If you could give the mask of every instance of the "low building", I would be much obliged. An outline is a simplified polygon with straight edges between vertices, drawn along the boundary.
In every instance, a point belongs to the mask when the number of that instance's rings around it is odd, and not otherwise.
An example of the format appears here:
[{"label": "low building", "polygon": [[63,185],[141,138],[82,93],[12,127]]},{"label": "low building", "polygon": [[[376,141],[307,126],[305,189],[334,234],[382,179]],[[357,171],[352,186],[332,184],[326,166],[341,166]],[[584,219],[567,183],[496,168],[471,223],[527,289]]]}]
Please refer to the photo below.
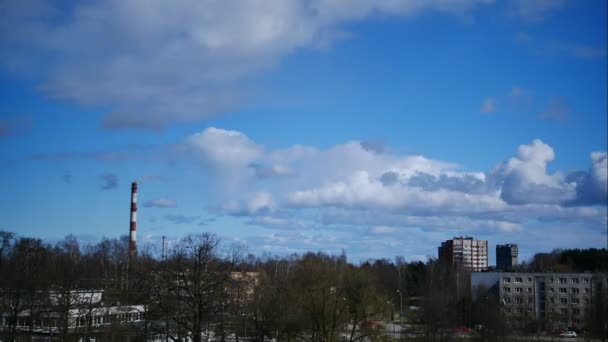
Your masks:
[{"label": "low building", "polygon": [[[65,333],[72,334],[84,331],[94,332],[99,330],[124,324],[136,324],[143,321],[146,309],[145,305],[107,305],[102,300],[103,290],[73,290],[71,291],[51,291],[40,297],[39,302],[13,307],[0,315],[0,332],[12,331],[26,333],[34,338],[44,336],[55,336]],[[37,308],[32,311],[31,307]]]},{"label": "low building", "polygon": [[499,306],[509,325],[514,328],[524,328],[533,322],[538,323],[546,329],[553,329],[574,327],[580,328],[584,326],[585,312],[593,303],[595,295],[599,293],[605,296],[607,288],[606,274],[578,273],[525,273],[503,272],[472,272],[471,277],[471,283],[473,294],[473,300],[477,300],[478,290],[481,286],[498,298]]}]

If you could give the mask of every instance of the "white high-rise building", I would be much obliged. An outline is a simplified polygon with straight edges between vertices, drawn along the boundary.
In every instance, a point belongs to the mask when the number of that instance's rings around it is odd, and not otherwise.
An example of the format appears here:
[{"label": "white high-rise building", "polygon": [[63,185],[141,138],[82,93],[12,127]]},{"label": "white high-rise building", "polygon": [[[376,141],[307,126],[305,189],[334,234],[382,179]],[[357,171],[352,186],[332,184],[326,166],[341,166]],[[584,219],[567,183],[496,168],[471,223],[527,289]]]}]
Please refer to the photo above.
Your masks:
[{"label": "white high-rise building", "polygon": [[454,239],[443,242],[438,249],[439,255],[439,259],[454,265],[461,265],[465,270],[472,271],[483,271],[488,269],[488,244],[487,240],[476,240],[471,237],[455,237]]}]

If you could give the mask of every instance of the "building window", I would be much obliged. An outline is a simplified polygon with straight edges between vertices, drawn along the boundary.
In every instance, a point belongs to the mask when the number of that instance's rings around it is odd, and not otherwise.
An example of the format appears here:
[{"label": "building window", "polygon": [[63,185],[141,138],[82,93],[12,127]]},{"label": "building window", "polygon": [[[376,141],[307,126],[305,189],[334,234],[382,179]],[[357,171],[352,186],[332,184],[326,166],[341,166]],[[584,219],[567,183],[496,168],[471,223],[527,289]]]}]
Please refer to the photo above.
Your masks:
[{"label": "building window", "polygon": [[579,303],[579,299],[577,298],[572,298],[571,302],[574,304],[578,304]]},{"label": "building window", "polygon": [[511,312],[511,308],[505,308],[505,312],[510,313]]},{"label": "building window", "polygon": [[578,294],[579,293],[579,289],[577,288],[572,288],[572,294]]},{"label": "building window", "polygon": [[510,277],[503,277],[503,282],[506,283],[510,283],[511,280]]},{"label": "building window", "polygon": [[589,283],[589,278],[583,278],[583,283]]},{"label": "building window", "polygon": [[528,298],[528,303],[533,303],[533,298],[531,297]]},{"label": "building window", "polygon": [[559,293],[567,293],[567,288],[559,288]]},{"label": "building window", "polygon": [[515,280],[513,280],[517,283],[521,283],[522,282],[522,278],[520,277],[515,277]]},{"label": "building window", "polygon": [[533,311],[532,307],[528,307],[527,310],[527,312],[532,312]]},{"label": "building window", "polygon": [[518,309],[517,307],[517,312],[519,313],[523,313],[523,308],[519,307]]},{"label": "building window", "polygon": [[549,288],[549,292],[552,293],[554,293],[554,288],[550,287],[552,288]]},{"label": "building window", "polygon": [[528,277],[527,280],[528,283],[531,283],[532,282],[532,278],[530,277]]},{"label": "building window", "polygon": [[515,300],[516,303],[522,303],[523,301],[521,297],[516,297]]},{"label": "building window", "polygon": [[560,284],[564,284],[567,283],[567,278],[559,278],[559,282]]},{"label": "building window", "polygon": [[554,280],[553,276],[552,278],[551,276],[549,279],[549,282],[553,282]]},{"label": "building window", "polygon": [[503,289],[505,293],[511,293],[511,288],[509,287],[504,287]]},{"label": "building window", "polygon": [[526,290],[527,293],[531,293],[532,292],[532,288],[531,287],[527,287]]},{"label": "building window", "polygon": [[511,298],[509,297],[505,297],[504,299],[505,303],[511,303]]},{"label": "building window", "polygon": [[589,288],[584,288],[584,293],[587,294],[589,293]]},{"label": "building window", "polygon": [[574,319],[573,322],[577,324],[580,324],[581,323],[580,319]]},{"label": "building window", "polygon": [[515,292],[518,293],[522,293],[523,291],[524,290],[520,287],[516,287],[518,288],[515,288]]},{"label": "building window", "polygon": [[573,314],[580,314],[580,309],[578,308],[573,308],[572,311]]},{"label": "building window", "polygon": [[567,298],[560,298],[560,303],[563,304],[567,304]]},{"label": "building window", "polygon": [[577,284],[579,283],[579,278],[572,278],[571,281],[572,283]]}]

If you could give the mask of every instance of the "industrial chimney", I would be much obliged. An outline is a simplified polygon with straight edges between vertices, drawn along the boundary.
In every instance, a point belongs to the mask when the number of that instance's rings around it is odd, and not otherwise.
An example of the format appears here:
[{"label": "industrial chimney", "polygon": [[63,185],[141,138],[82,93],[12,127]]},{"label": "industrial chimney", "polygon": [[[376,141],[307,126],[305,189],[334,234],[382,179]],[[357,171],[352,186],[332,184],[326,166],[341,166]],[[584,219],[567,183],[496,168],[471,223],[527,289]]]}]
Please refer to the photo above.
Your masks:
[{"label": "industrial chimney", "polygon": [[131,255],[135,255],[137,250],[136,243],[136,227],[137,205],[137,183],[133,182],[131,186],[131,204],[130,223],[129,246],[129,250]]}]

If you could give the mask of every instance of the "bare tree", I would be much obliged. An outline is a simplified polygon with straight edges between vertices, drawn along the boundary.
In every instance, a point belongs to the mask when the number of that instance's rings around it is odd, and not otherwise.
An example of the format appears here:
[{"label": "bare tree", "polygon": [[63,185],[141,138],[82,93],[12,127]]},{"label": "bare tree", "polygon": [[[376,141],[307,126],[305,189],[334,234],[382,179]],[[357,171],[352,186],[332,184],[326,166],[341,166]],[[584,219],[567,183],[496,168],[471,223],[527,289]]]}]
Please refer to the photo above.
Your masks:
[{"label": "bare tree", "polygon": [[170,251],[166,260],[160,265],[155,273],[156,283],[153,294],[166,322],[167,336],[176,341],[188,336],[195,342],[201,342],[203,335],[209,336],[217,322],[216,318],[222,313],[222,303],[226,303],[228,284],[230,280],[230,271],[233,266],[230,259],[219,255],[219,240],[213,234],[201,234],[199,235],[189,235],[184,238]]}]

